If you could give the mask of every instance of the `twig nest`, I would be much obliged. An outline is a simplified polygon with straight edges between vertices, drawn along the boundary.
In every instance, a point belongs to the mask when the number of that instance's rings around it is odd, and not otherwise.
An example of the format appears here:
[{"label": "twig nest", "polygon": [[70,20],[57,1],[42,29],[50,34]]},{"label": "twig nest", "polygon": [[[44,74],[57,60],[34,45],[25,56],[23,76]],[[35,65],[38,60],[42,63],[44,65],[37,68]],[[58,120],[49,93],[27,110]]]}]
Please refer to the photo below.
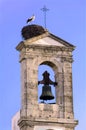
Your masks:
[{"label": "twig nest", "polygon": [[24,26],[21,31],[22,36],[25,40],[31,38],[42,34],[46,32],[46,30],[41,26],[33,24],[33,25]]}]

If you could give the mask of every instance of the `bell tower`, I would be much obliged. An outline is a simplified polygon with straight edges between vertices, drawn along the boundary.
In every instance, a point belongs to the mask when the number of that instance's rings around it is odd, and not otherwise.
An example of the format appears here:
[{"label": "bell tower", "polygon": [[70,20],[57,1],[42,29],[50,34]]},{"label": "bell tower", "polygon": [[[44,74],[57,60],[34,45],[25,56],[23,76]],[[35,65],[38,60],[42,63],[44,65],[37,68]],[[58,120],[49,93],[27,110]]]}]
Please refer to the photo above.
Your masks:
[{"label": "bell tower", "polygon": [[[75,126],[78,124],[78,120],[74,120],[73,103],[72,82],[72,61],[73,63],[72,52],[75,47],[71,44],[56,36],[50,33],[45,29],[41,26],[37,25],[29,25],[22,28],[22,36],[24,40],[19,43],[16,48],[20,53],[20,57],[19,59],[21,66],[21,103],[20,118],[18,121],[18,125],[20,130],[74,130]],[[55,75],[55,82],[50,79],[50,74],[46,69],[43,74],[43,79],[40,80],[42,81],[38,81],[38,67],[41,65],[47,65],[51,67],[54,71]],[[52,93],[51,86],[52,84],[54,88],[55,86],[55,92],[56,102],[54,103],[46,103],[43,101],[47,100],[52,100],[54,97]],[[42,102],[38,103],[38,85],[42,83],[42,93],[39,97]]]}]

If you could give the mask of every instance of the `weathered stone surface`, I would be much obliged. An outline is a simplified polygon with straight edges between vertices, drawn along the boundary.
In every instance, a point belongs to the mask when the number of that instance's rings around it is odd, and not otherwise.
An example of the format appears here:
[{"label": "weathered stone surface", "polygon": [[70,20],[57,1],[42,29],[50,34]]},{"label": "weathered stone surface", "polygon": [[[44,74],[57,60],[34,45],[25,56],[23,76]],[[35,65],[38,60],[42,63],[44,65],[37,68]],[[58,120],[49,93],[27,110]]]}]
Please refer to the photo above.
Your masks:
[{"label": "weathered stone surface", "polygon": [[[18,123],[20,130],[39,130],[41,126],[45,126],[43,130],[50,129],[51,125],[53,130],[74,130],[74,128],[77,124],[77,121],[74,120],[73,106],[72,91],[72,60],[73,62],[72,56],[72,52],[74,48],[74,46],[59,38],[53,35],[48,32],[45,32],[45,33],[39,36],[34,37],[21,42],[19,44],[16,49],[20,51],[20,58],[19,60],[21,64],[21,114],[20,119]],[[58,82],[58,84],[55,89],[56,91],[56,104],[50,104],[38,103],[38,69],[39,65],[48,65],[54,69],[56,82]]]}]

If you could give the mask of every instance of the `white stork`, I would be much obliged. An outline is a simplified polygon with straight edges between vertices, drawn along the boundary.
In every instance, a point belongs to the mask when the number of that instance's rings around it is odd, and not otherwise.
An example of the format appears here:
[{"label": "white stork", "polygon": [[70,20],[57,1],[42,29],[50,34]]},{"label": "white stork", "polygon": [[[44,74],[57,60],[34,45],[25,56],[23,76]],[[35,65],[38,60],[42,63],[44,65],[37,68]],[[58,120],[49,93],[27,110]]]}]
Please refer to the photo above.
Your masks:
[{"label": "white stork", "polygon": [[27,22],[28,23],[35,20],[35,15],[34,15],[28,19]]}]

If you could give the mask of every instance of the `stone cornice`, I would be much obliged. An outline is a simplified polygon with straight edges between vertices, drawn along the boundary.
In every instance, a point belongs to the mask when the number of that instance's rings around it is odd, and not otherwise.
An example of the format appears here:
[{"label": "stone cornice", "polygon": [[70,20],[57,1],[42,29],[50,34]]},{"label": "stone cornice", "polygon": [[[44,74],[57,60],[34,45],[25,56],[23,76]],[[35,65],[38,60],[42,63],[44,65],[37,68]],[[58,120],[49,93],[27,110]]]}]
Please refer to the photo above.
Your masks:
[{"label": "stone cornice", "polygon": [[72,52],[73,50],[73,48],[71,47],[64,47],[51,45],[47,46],[49,45],[31,45],[27,46],[30,48],[37,49],[49,50],[60,51],[67,51]]},{"label": "stone cornice", "polygon": [[[45,46],[41,45],[43,46],[37,45],[29,45],[25,46],[23,42],[20,44],[18,45],[20,46],[18,46],[20,50],[22,50],[22,48],[26,48],[25,49],[23,52],[21,51],[21,56],[20,54],[21,58],[20,56],[20,61],[22,61],[22,59],[27,59],[29,55],[29,58],[32,54],[32,56],[36,55],[34,56],[41,54],[39,55],[43,54],[47,56],[49,56],[53,54],[57,54],[60,50],[63,54],[63,52],[72,52],[72,48],[70,47],[71,48],[67,47],[69,48],[65,47],[55,46]],[[60,57],[62,60],[63,61],[71,62],[72,64],[73,60],[71,54],[70,56],[68,55],[62,55],[64,54],[57,56]]]},{"label": "stone cornice", "polygon": [[32,127],[36,125],[47,125],[48,124],[58,126],[58,125],[65,126],[73,128],[74,127],[78,124],[78,121],[73,119],[69,119],[57,118],[54,119],[54,118],[50,120],[50,119],[45,120],[47,119],[32,119],[26,118],[22,118],[18,121],[18,126],[19,124],[20,128],[27,125],[28,126]]},{"label": "stone cornice", "polygon": [[20,51],[24,48],[30,49],[28,48],[39,49],[47,50],[60,51],[67,51],[72,52],[74,50],[73,47],[64,47],[49,45],[51,46],[45,45],[34,45],[28,44],[30,45],[27,44],[26,46],[25,42],[21,41],[16,48],[19,52]]},{"label": "stone cornice", "polygon": [[25,47],[24,41],[22,41],[16,46],[16,50],[21,51],[23,47],[24,49]]}]

